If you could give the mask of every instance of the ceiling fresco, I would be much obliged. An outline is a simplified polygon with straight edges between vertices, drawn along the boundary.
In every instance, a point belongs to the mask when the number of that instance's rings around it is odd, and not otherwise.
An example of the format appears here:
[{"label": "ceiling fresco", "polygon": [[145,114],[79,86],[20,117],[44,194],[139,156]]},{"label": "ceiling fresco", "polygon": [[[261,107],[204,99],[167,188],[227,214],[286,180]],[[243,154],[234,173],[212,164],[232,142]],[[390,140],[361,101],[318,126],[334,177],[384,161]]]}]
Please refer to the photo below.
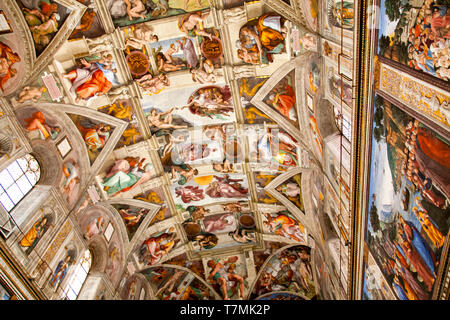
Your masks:
[{"label": "ceiling fresco", "polygon": [[[355,23],[355,1],[319,0],[304,1],[180,0],[158,1],[138,0],[8,0],[0,5],[0,112],[0,169],[5,169],[14,160],[31,153],[41,167],[41,180],[11,214],[0,212],[0,234],[48,299],[188,300],[302,300],[347,299],[352,231],[352,126],[355,97],[353,46]],[[438,175],[436,170],[445,168],[445,160],[432,149],[448,150],[446,113],[424,111],[425,125],[395,106],[394,99],[412,102],[397,93],[404,87],[376,94],[375,131],[379,148],[372,161],[388,161],[384,169],[394,170],[393,191],[404,202],[399,215],[392,215],[377,193],[384,175],[372,173],[371,204],[360,290],[367,299],[398,297],[432,299],[434,284],[439,281],[439,259],[446,255],[445,243],[448,230],[448,199],[447,174]],[[426,74],[434,90],[422,95],[421,102],[431,101],[431,92],[438,93],[436,108],[448,102],[443,90],[445,67],[439,42],[430,51],[437,58],[420,70],[403,51],[410,41],[395,27],[394,35],[380,34],[378,45],[382,61],[394,60],[386,65],[381,79],[396,76],[389,68],[400,64]],[[410,147],[419,137],[422,153],[411,160]],[[89,266],[85,281],[78,278],[83,266]],[[416,138],[396,132],[420,130]],[[429,126],[430,120],[440,126],[439,136]],[[409,169],[410,162],[418,163],[420,173]],[[425,160],[432,160],[435,167],[426,169]],[[399,49],[389,47],[388,37]]]},{"label": "ceiling fresco", "polygon": [[[318,31],[318,2],[311,3],[305,24],[292,21],[262,2],[225,1],[221,4],[200,0],[158,2],[113,0],[105,1],[83,0],[27,1],[11,1],[14,10],[3,10],[13,32],[16,27],[30,40],[20,47],[11,40],[18,31],[0,35],[10,73],[2,79],[4,97],[8,99],[32,147],[39,142],[55,151],[60,168],[60,190],[73,216],[66,232],[54,213],[35,215],[28,224],[29,231],[18,239],[37,275],[57,274],[32,260],[34,250],[47,251],[37,238],[52,236],[57,255],[48,256],[52,261],[65,258],[64,243],[74,243],[64,276],[44,290],[54,296],[65,288],[85,247],[90,249],[94,257],[91,268],[104,274],[97,288],[108,288],[109,294],[96,294],[94,298],[115,296],[121,299],[199,300],[206,299],[269,299],[299,300],[320,298],[322,291],[313,272],[314,239],[320,238],[316,231],[310,197],[311,172],[322,160],[310,148],[309,124],[303,114],[317,110],[303,108],[306,94],[310,94],[314,105],[323,97],[322,61],[318,53],[318,40],[311,31]],[[15,73],[27,75],[26,68],[38,70],[23,87]],[[38,60],[51,49],[54,55],[42,66]],[[61,231],[57,233],[48,231],[50,225]],[[290,3],[282,3],[294,11]]]}]

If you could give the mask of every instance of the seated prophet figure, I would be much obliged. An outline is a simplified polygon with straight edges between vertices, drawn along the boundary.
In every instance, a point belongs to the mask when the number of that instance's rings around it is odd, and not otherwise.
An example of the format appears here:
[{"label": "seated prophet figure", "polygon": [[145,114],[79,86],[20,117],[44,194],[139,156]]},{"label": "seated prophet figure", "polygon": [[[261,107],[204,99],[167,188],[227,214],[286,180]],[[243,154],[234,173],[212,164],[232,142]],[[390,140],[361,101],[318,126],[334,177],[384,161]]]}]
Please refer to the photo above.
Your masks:
[{"label": "seated prophet figure", "polygon": [[13,78],[17,74],[17,70],[11,66],[15,65],[14,64],[21,61],[21,59],[18,54],[14,52],[9,46],[0,41],[0,90],[5,91],[4,87],[9,79]]},{"label": "seated prophet figure", "polygon": [[52,34],[57,32],[59,28],[58,22],[61,18],[57,13],[53,13],[47,21],[39,25],[31,26],[30,29],[32,33],[33,39],[35,43],[37,48],[42,48],[49,44],[52,38]]},{"label": "seated prophet figure", "polygon": [[152,172],[152,165],[148,164],[143,167],[143,163],[142,160],[139,164],[131,168],[127,171],[118,171],[113,175],[105,179],[102,185],[109,196],[113,196],[121,192],[124,192],[130,190],[147,181],[151,178]]},{"label": "seated prophet figure", "polygon": [[80,124],[77,125],[89,150],[94,152],[99,151],[104,147],[108,139],[109,139],[111,127],[108,125],[101,123],[86,128]]},{"label": "seated prophet figure", "polygon": [[297,120],[295,104],[296,100],[295,93],[292,87],[288,83],[286,78],[280,88],[275,88],[279,90],[272,90],[267,101],[266,102],[271,105],[286,118],[295,121]]},{"label": "seated prophet figure", "polygon": [[239,295],[241,299],[245,299],[244,288],[244,278],[241,276],[235,273],[236,266],[237,256],[232,256],[222,263],[214,260],[210,260],[206,263],[211,270],[208,279],[211,283],[216,283],[219,285],[223,295],[224,300],[229,300],[232,293],[232,291],[227,287],[233,283],[233,288],[237,283],[239,287]]},{"label": "seated prophet figure", "polygon": [[285,48],[284,41],[287,30],[283,25],[283,20],[281,16],[271,13],[267,13],[257,19],[248,22],[239,30],[239,39],[237,43],[238,51],[238,57],[248,63],[253,64],[267,64],[273,61],[272,54],[277,54],[282,52]]},{"label": "seated prophet figure", "polygon": [[71,93],[76,94],[76,102],[78,103],[84,99],[86,100],[95,96],[100,96],[110,91],[112,87],[112,83],[106,76],[102,70],[101,66],[96,63],[90,63],[83,59],[81,59],[82,67],[78,67],[62,76],[66,79],[68,79],[72,82]]},{"label": "seated prophet figure", "polygon": [[166,232],[150,237],[143,242],[139,250],[139,263],[145,263],[149,265],[153,265],[159,263],[163,257],[169,253],[172,250],[176,243],[175,239],[176,235],[173,231],[175,229],[171,228]]}]

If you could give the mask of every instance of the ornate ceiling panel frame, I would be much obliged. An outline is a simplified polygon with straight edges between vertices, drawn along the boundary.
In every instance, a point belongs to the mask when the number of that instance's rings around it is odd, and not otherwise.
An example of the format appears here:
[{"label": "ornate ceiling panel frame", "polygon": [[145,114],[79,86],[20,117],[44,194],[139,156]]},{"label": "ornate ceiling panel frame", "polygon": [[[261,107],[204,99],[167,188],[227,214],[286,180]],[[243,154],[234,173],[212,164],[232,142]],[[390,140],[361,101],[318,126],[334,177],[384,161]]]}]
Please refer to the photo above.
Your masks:
[{"label": "ornate ceiling panel frame", "polygon": [[301,191],[303,203],[305,203],[303,195],[306,187],[308,192],[310,188],[310,177],[312,173],[312,169],[298,168],[293,168],[273,179],[264,189],[275,198],[284,206],[302,223],[306,226],[308,230],[315,230],[314,223],[312,219],[307,213],[302,211],[276,189],[280,185],[292,177],[298,174],[302,174],[301,181]]},{"label": "ornate ceiling panel frame", "polygon": [[124,223],[119,223],[119,227],[121,235],[122,240],[124,244],[124,257],[128,256],[130,250],[135,244],[136,240],[148,227],[151,222],[155,216],[159,211],[162,206],[143,201],[134,199],[112,199],[98,203],[98,205],[101,205],[107,208],[111,211],[118,221],[122,221],[122,219],[116,208],[112,206],[116,204],[124,205],[128,205],[141,208],[149,209],[149,211],[131,239],[128,238],[127,231]]},{"label": "ornate ceiling panel frame", "polygon": [[[57,113],[64,114],[67,118],[67,123],[72,133],[77,136],[79,141],[82,141],[84,146],[84,140],[80,133],[73,122],[67,114],[73,114],[78,115],[110,125],[115,127],[112,133],[108,139],[105,145],[95,160],[90,167],[90,173],[88,178],[89,180],[94,177],[103,164],[106,159],[110,154],[121,137],[128,124],[127,122],[118,119],[112,116],[85,107],[70,105],[66,105],[51,103],[41,103],[37,104],[29,104],[39,109],[56,112]],[[89,157],[86,149],[83,158],[84,157],[86,162],[89,163]]]},{"label": "ornate ceiling panel frame", "polygon": [[[272,119],[279,124],[280,127],[284,129],[298,141],[302,140],[302,135],[299,129],[297,128],[284,117],[271,107],[266,104],[263,100],[276,85],[289,73],[293,70],[295,70],[295,80],[297,89],[296,92],[296,113],[300,129],[302,127],[299,115],[299,106],[303,104],[303,95],[299,93],[304,91],[302,78],[300,70],[302,65],[307,61],[307,57],[303,55],[296,58],[292,61],[289,61],[284,64],[275,72],[268,79],[261,87],[250,101],[250,104],[252,104],[262,111]],[[300,84],[300,90],[298,87]]]},{"label": "ornate ceiling panel frame", "polygon": [[[27,43],[27,47],[31,49],[32,63],[31,69],[24,77],[24,83],[35,80],[30,77],[41,72],[48,64],[48,62],[52,60],[55,53],[68,39],[87,9],[87,7],[75,0],[52,0],[55,2],[71,10],[71,12],[64,23],[50,43],[38,57],[36,55],[34,42],[30,30],[21,30],[21,33]],[[12,0],[6,0],[16,21],[19,25],[26,26],[28,25],[16,1]]]},{"label": "ornate ceiling panel frame", "polygon": [[[254,290],[256,284],[263,272],[265,268],[269,263],[272,258],[283,251],[292,247],[299,246],[299,245],[308,246],[308,245],[300,243],[295,243],[297,244],[289,244],[282,247],[273,252],[271,255],[266,258],[264,262],[261,266],[254,280],[249,287],[249,288],[246,299],[249,300],[253,290]],[[297,294],[306,300],[310,300],[309,298],[302,296],[304,295]],[[284,292],[282,291],[273,291],[267,294],[272,294],[278,292]],[[311,265],[313,265],[313,261],[311,261]],[[315,275],[313,275],[314,279],[315,282]],[[289,291],[287,292],[291,293],[293,292]]]}]

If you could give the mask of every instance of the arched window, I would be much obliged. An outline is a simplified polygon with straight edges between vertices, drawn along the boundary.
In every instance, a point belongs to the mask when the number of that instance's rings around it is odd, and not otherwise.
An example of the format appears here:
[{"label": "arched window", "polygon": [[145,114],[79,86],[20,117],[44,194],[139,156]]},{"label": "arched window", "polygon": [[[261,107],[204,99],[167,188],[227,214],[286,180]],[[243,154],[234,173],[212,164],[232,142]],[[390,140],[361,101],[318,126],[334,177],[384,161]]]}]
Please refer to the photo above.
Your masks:
[{"label": "arched window", "polygon": [[32,190],[39,180],[40,176],[40,167],[38,162],[32,155],[28,154],[10,164],[7,168],[0,172],[0,202],[6,211],[9,212]]},{"label": "arched window", "polygon": [[61,297],[62,299],[67,300],[76,300],[79,293],[86,279],[92,264],[92,255],[89,249],[85,251],[83,256],[80,262],[76,267],[76,269],[70,279]]}]

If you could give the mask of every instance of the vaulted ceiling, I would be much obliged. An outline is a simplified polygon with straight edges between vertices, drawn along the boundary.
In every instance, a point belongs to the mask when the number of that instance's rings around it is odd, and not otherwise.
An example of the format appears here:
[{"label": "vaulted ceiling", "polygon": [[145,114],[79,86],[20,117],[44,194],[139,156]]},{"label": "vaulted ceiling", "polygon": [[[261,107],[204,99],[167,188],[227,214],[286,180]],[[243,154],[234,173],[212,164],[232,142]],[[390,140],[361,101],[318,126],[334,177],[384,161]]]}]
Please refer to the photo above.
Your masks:
[{"label": "vaulted ceiling", "polygon": [[[345,1],[348,17],[338,22],[333,9],[334,1],[271,0],[246,2],[237,0],[131,1],[128,8],[125,0],[8,0],[0,3],[0,9],[10,30],[0,33],[1,58],[5,58],[7,75],[2,77],[2,131],[15,138],[15,147],[2,164],[2,169],[24,154],[31,153],[40,163],[42,176],[32,195],[23,199],[30,205],[19,224],[6,215],[3,234],[8,248],[48,299],[63,299],[87,248],[91,250],[92,264],[78,298],[98,299],[346,299],[348,282],[348,245],[350,237],[350,169],[353,98],[353,1]],[[48,217],[37,237],[33,232],[44,217]],[[63,276],[60,262],[68,256],[70,260]],[[34,243],[27,247],[22,240],[27,237]]]}]

